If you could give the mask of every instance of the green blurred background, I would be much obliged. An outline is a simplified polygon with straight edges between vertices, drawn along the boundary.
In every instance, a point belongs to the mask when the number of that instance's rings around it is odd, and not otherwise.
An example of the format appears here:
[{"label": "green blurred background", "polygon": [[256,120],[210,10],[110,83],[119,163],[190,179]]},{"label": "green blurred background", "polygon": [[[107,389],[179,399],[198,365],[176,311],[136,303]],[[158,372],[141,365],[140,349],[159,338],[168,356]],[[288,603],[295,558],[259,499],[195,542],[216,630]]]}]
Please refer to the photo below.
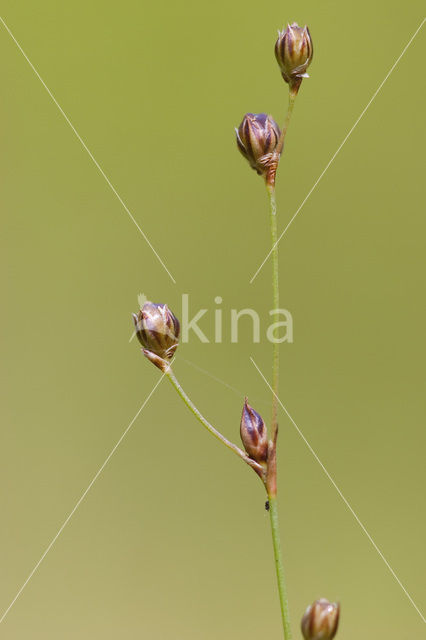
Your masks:
[{"label": "green blurred background", "polygon": [[[270,261],[251,286],[248,281],[269,249],[268,208],[262,183],[236,151],[233,128],[246,111],[268,111],[281,122],[287,95],[272,52],[277,30],[290,20],[309,24],[316,49],[309,80],[302,85],[278,178],[279,227],[283,229],[422,20],[422,3],[378,2],[214,2],[39,2],[3,0],[1,15],[175,277],[174,286],[3,26],[0,30],[1,100],[2,409],[1,485],[2,497],[0,608],[4,612],[158,379],[160,373],[142,358],[135,342],[128,344],[139,291],[180,313],[181,293],[189,293],[191,309],[207,307],[210,311],[200,325],[212,339],[214,298],[221,295],[226,320],[232,308],[255,307],[266,324],[270,307]],[[426,33],[422,29],[280,244],[281,303],[294,315],[294,344],[283,344],[280,398],[419,607],[425,606],[424,511],[425,324],[424,277],[425,236],[423,156],[424,96],[421,92]],[[263,489],[254,474],[208,436],[187,411],[167,382],[163,381],[1,625],[0,636],[8,639],[140,638],[154,640],[281,638],[280,617]],[[306,605],[321,595],[342,602],[341,638],[419,638],[425,629],[422,620],[289,421],[282,414],[279,457],[281,518],[294,636]],[[269,378],[271,346],[265,339],[253,346],[248,323],[241,322],[240,343],[231,345],[228,325],[223,344],[202,344],[195,338],[179,349],[175,372],[200,409],[232,439],[237,439],[243,394],[269,419],[270,392],[248,359],[251,354]],[[229,388],[195,369],[194,363],[234,388]]]}]

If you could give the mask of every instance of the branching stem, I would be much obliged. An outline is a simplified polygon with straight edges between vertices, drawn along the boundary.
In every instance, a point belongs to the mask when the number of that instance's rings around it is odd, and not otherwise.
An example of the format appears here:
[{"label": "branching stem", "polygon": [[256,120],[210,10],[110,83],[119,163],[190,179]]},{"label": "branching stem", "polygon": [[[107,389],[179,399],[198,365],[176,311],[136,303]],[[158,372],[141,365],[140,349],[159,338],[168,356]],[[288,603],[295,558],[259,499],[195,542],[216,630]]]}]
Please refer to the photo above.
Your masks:
[{"label": "branching stem", "polygon": [[214,427],[210,424],[197,408],[185,392],[176,377],[170,365],[165,372],[165,374],[172,384],[183,401],[200,423],[216,438],[237,455],[256,471],[261,474],[264,468],[246,455],[245,452],[236,445],[231,442]]}]

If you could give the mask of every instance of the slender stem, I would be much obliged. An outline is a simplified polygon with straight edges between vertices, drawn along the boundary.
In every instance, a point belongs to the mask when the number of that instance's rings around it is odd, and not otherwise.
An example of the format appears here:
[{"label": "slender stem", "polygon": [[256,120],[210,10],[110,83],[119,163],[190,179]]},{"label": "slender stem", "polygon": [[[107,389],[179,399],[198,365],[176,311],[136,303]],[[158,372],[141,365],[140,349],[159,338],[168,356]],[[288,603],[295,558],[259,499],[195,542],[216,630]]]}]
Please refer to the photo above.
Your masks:
[{"label": "slender stem", "polygon": [[[278,428],[278,403],[279,381],[279,341],[273,340],[272,382],[272,431],[269,452],[268,474],[266,483],[269,501],[270,520],[280,603],[284,635],[285,640],[291,640],[291,631],[287,593],[285,581],[280,538],[276,490],[276,447]],[[290,87],[288,107],[281,133],[275,152],[275,161],[272,165],[272,170],[266,180],[270,209],[270,222],[272,249],[272,269],[273,317],[276,324],[279,319],[279,267],[277,223],[277,212],[275,192],[275,180],[276,172],[279,162],[297,94],[298,87]]]},{"label": "slender stem", "polygon": [[289,94],[289,98],[287,111],[284,123],[281,130],[281,134],[275,151],[279,156],[282,152],[287,131],[289,125],[295,102],[297,95],[297,90],[291,89],[290,87]]},{"label": "slender stem", "polygon": [[299,87],[297,85],[289,88],[289,98],[287,111],[278,142],[270,162],[269,170],[265,175],[267,189],[274,188],[276,179],[276,174],[284,146],[285,139],[293,110]]},{"label": "slender stem", "polygon": [[[275,193],[275,173],[284,145],[285,139],[292,114],[298,90],[299,89],[294,87],[289,89],[289,98],[287,111],[284,123],[281,130],[281,134],[275,151],[276,157],[276,161],[275,169],[273,173],[272,180],[267,180],[266,185],[268,193],[270,209],[270,222],[272,249],[272,262],[273,271],[272,276],[274,319],[275,323],[279,321],[279,276],[278,253],[277,212]],[[279,346],[278,342],[274,341],[273,346],[272,389],[273,387],[272,410],[272,440],[276,436],[278,425],[277,419],[278,409],[279,373]]]},{"label": "slender stem", "polygon": [[172,384],[183,401],[197,419],[209,432],[221,442],[235,453],[243,460],[258,472],[262,473],[263,469],[260,464],[259,464],[247,456],[241,448],[231,442],[209,423],[193,403],[183,389],[170,366],[164,373]]},{"label": "slender stem", "polygon": [[[278,254],[277,231],[277,213],[275,193],[275,187],[268,184],[267,189],[269,198],[270,210],[270,222],[272,249],[272,278],[274,322],[279,322],[279,273]],[[272,404],[272,440],[274,440],[278,425],[277,419],[278,409],[279,373],[279,343],[274,339],[273,344],[272,388],[273,389]]]},{"label": "slender stem", "polygon": [[282,559],[278,514],[277,501],[276,496],[269,496],[269,509],[272,537],[274,551],[275,563],[279,595],[281,610],[284,635],[285,640],[291,640],[292,637],[290,624],[287,592]]},{"label": "slender stem", "polygon": [[[275,459],[276,453],[274,449],[273,458],[269,463],[274,466],[271,470],[272,482],[268,492],[270,520],[278,587],[284,634],[285,640],[291,640],[291,631],[289,619],[289,612],[282,557],[280,538],[276,492],[276,468]],[[275,322],[278,322],[279,296],[279,284],[277,232],[277,217],[275,191],[274,186],[268,186],[268,191],[270,206],[270,218],[272,249],[272,260],[273,268],[272,273],[273,305]],[[273,392],[272,403],[272,440],[275,449],[278,424],[278,397],[279,375],[279,342],[273,341],[273,350],[272,385]]]}]

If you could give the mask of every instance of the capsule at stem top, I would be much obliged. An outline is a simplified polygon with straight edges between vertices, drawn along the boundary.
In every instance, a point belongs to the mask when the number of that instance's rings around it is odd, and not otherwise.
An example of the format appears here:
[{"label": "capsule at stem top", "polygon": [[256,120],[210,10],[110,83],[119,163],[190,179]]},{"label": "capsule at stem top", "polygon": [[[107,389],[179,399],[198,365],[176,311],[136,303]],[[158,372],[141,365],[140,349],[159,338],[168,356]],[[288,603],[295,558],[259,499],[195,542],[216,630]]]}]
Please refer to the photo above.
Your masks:
[{"label": "capsule at stem top", "polygon": [[301,27],[295,22],[279,33],[275,46],[275,55],[281,71],[283,79],[290,85],[290,89],[297,91],[301,83],[303,78],[309,77],[306,72],[312,60],[313,54],[313,45],[309,30],[307,26]]},{"label": "capsule at stem top", "polygon": [[160,369],[165,371],[177,348],[179,342],[180,326],[179,321],[170,310],[166,304],[160,304],[147,301],[139,311],[138,314],[132,314],[134,324],[137,338],[142,345],[144,355]]}]

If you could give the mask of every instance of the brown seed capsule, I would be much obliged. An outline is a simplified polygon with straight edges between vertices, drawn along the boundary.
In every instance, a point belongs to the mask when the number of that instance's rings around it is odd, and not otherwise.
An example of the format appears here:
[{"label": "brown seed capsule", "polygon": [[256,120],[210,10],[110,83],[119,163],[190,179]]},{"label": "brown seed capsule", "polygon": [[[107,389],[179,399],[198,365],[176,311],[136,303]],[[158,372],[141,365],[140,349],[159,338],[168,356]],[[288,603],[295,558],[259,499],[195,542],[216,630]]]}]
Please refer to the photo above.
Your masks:
[{"label": "brown seed capsule", "polygon": [[303,78],[309,77],[306,71],[312,60],[313,54],[313,46],[308,27],[299,27],[297,22],[287,26],[287,29],[280,32],[275,45],[275,55],[285,81],[290,84],[290,88],[298,89]]},{"label": "brown seed capsule", "polygon": [[331,640],[336,634],[338,626],[340,611],[340,605],[337,603],[331,603],[322,597],[307,608],[301,622],[301,629],[305,640]]},{"label": "brown seed capsule", "polygon": [[266,175],[270,166],[274,151],[277,145],[280,135],[280,128],[271,116],[263,113],[259,114],[248,113],[244,117],[238,129],[235,129],[236,133],[236,139],[238,147],[243,156],[247,159],[251,167],[260,175]]},{"label": "brown seed capsule", "polygon": [[245,449],[250,458],[261,464],[266,463],[268,455],[268,443],[267,430],[263,420],[259,414],[250,406],[245,397],[240,427],[240,435]]},{"label": "brown seed capsule", "polygon": [[137,314],[132,314],[136,331],[136,335],[143,347],[143,353],[147,358],[163,371],[167,369],[168,363],[172,358],[177,348],[179,342],[180,326],[179,321],[165,304],[157,304],[147,301]]}]

